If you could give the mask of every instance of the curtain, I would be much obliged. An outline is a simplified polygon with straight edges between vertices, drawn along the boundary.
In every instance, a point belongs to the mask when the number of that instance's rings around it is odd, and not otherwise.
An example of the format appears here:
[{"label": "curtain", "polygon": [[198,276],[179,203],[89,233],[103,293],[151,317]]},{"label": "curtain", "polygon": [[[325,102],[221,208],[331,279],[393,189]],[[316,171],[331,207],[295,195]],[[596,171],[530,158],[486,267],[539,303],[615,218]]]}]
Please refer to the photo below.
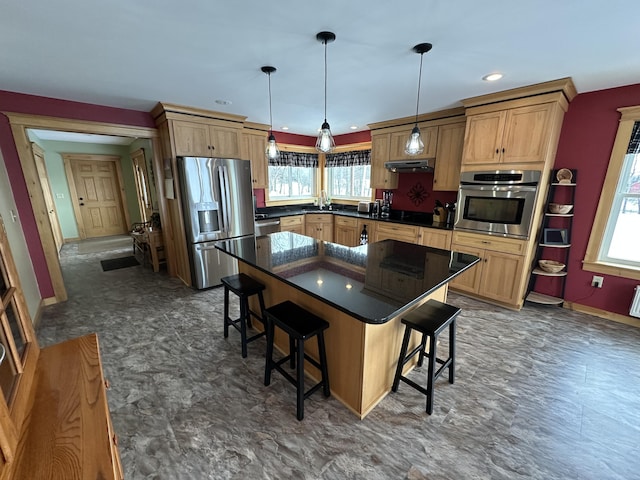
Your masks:
[{"label": "curtain", "polygon": [[628,147],[627,154],[636,154],[640,153],[640,122],[635,122]]},{"label": "curtain", "polygon": [[281,151],[278,159],[273,160],[269,158],[269,166],[288,166],[297,167],[318,168],[318,154],[303,153],[299,152]]},{"label": "curtain", "polygon": [[360,150],[326,155],[326,167],[345,167],[354,166],[371,165],[371,149],[367,150]]}]

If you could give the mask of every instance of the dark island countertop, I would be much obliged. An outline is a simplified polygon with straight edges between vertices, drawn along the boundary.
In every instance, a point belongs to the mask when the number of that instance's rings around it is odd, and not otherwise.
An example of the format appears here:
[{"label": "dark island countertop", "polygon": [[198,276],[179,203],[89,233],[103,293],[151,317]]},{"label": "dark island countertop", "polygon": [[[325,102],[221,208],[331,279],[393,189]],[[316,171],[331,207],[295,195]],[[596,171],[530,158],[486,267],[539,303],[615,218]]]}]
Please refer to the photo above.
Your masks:
[{"label": "dark island countertop", "polygon": [[386,240],[358,247],[348,247],[289,232],[281,232],[258,237],[244,237],[216,242],[216,248],[280,280],[365,323],[380,324],[388,321],[414,306],[427,296],[479,261],[477,256],[392,240]]}]

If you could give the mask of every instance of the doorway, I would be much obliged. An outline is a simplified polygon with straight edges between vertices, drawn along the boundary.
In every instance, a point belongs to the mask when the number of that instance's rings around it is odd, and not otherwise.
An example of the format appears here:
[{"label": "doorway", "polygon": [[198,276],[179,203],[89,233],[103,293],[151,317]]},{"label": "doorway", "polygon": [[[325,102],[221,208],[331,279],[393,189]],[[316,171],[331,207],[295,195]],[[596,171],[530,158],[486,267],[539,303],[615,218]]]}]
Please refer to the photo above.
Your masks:
[{"label": "doorway", "polygon": [[[77,133],[92,135],[102,135],[135,139],[148,139],[152,144],[153,170],[155,178],[161,178],[161,172],[160,143],[158,139],[158,133],[155,128],[118,125],[96,122],[81,122],[74,120],[32,115],[7,113],[21,164],[31,202],[31,206],[43,251],[49,276],[55,297],[42,299],[44,304],[50,304],[64,301],[68,298],[58,258],[58,252],[47,211],[43,190],[40,184],[28,134],[28,129],[37,129]],[[160,201],[158,206],[161,222],[166,219],[165,205]],[[162,198],[164,194],[163,184],[158,183],[158,198]],[[171,263],[167,264],[171,275]]]}]

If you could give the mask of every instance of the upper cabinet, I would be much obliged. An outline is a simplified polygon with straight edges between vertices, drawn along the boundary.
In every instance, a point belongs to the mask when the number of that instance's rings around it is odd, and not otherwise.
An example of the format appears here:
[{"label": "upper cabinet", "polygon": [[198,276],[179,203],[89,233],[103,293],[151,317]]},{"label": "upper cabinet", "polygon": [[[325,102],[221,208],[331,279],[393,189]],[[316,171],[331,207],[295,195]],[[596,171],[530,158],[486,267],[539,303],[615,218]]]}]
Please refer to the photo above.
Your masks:
[{"label": "upper cabinet", "polygon": [[460,173],[465,131],[465,121],[438,126],[437,146],[433,186],[434,191],[457,191],[459,186]]},{"label": "upper cabinet", "polygon": [[[390,145],[389,160],[393,161],[398,160],[410,160],[416,158],[405,153],[406,143],[411,134],[414,124],[402,127],[401,129],[390,134]],[[429,126],[422,122],[419,126],[423,142],[425,146],[423,153],[419,155],[419,158],[434,158],[436,155],[436,147],[438,136],[438,126]]]},{"label": "upper cabinet", "polygon": [[[259,130],[252,128],[245,128],[243,131],[243,149],[241,158],[246,159],[251,161],[252,182],[252,188],[268,188],[268,165],[265,154],[267,144],[268,130]],[[267,125],[263,126],[268,129]]]},{"label": "upper cabinet", "polygon": [[553,81],[464,100],[467,118],[461,167],[462,171],[494,169],[534,169],[543,170],[553,164],[563,118],[569,103],[577,93],[570,78]]},{"label": "upper cabinet", "polygon": [[372,144],[371,151],[371,187],[379,189],[393,189],[397,188],[398,182],[398,174],[385,170],[384,163],[389,160],[390,138],[390,133],[378,133],[372,132],[371,139]]},{"label": "upper cabinet", "polygon": [[181,156],[217,157],[226,158],[240,158],[241,132],[240,128],[231,128],[215,124],[200,123],[177,120],[173,122],[173,130],[176,155]]},{"label": "upper cabinet", "polygon": [[391,161],[422,159],[435,159],[434,189],[454,191],[458,190],[459,175],[464,135],[465,121],[463,108],[458,108],[419,116],[419,127],[425,148],[422,154],[412,157],[404,153],[406,142],[415,124],[415,117],[408,117],[368,125],[371,130],[372,152],[372,187],[380,189],[396,189],[398,184],[398,174],[387,171],[384,166],[384,162]]}]

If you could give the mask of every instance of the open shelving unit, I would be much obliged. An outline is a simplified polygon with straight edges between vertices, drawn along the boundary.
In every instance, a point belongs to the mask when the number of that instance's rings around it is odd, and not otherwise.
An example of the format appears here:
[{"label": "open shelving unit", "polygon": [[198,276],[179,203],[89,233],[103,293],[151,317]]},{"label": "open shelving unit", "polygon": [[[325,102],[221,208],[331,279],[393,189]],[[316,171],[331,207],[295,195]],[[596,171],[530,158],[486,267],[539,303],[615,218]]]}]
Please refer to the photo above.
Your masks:
[{"label": "open shelving unit", "polygon": [[[571,233],[575,207],[575,194],[577,170],[558,169],[553,171],[552,176],[554,180],[549,187],[544,216],[538,239],[537,247],[528,288],[528,294],[526,300],[534,303],[550,305],[562,305],[564,301],[565,286],[571,245]],[[560,277],[559,296],[545,294],[534,291],[537,281],[544,277],[549,278]],[[539,261],[547,256],[551,256],[553,260],[559,261],[566,264],[562,271],[555,273],[548,272],[539,267]],[[551,203],[569,204],[574,207],[567,213],[551,213],[550,208]]]}]

